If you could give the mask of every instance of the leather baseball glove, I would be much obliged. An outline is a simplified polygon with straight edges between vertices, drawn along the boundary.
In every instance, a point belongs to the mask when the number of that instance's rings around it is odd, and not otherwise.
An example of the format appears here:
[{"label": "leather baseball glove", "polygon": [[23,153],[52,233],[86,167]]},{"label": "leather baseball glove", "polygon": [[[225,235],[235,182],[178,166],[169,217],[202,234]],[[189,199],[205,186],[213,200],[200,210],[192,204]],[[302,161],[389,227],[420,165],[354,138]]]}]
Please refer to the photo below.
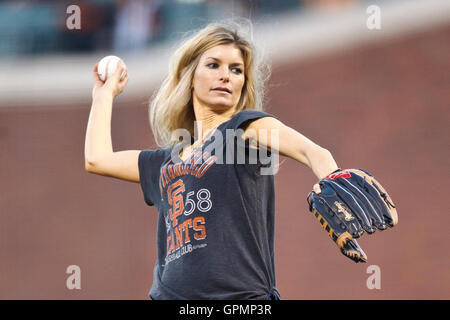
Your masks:
[{"label": "leather baseball glove", "polygon": [[357,263],[367,261],[367,256],[355,240],[362,236],[364,232],[371,234],[377,230],[383,230],[395,226],[398,222],[398,217],[395,205],[386,191],[376,179],[367,171],[360,169],[339,169],[318,182],[321,190],[320,194],[313,191],[309,193],[307,199],[310,210],[315,216],[332,239],[338,246],[343,254]]}]

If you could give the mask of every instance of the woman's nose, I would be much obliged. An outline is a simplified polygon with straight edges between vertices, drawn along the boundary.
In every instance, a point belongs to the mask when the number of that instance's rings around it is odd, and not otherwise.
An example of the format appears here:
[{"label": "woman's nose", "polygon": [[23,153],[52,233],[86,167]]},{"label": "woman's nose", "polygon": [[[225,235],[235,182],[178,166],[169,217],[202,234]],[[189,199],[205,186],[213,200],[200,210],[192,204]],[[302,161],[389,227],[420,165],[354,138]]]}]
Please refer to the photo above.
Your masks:
[{"label": "woman's nose", "polygon": [[220,75],[220,80],[225,81],[229,81],[229,72],[228,68],[223,68],[222,70],[221,68]]}]

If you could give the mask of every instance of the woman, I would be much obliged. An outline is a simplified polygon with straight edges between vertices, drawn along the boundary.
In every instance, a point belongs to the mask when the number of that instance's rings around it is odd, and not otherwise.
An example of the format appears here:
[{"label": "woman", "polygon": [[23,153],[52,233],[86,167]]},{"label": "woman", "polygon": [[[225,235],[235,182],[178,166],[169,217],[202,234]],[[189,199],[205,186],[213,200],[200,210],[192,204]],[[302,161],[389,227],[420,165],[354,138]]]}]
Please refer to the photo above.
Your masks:
[{"label": "woman", "polygon": [[[311,168],[319,180],[339,169],[329,151],[317,145],[295,130],[286,126],[272,115],[262,111],[263,81],[253,45],[232,28],[224,24],[213,23],[207,26],[182,45],[173,56],[168,76],[151,102],[150,119],[155,138],[161,148],[156,150],[133,150],[114,152],[112,148],[110,129],[113,98],[122,92],[128,80],[128,74],[123,80],[119,80],[123,65],[105,84],[100,80],[94,67],[93,101],[87,129],[85,149],[86,168],[88,172],[140,183],[147,204],[158,208],[158,256],[154,271],[153,286],[149,294],[152,299],[280,299],[276,288],[273,245],[274,241],[274,192],[273,175],[261,173],[266,164],[260,152],[252,162],[250,149],[268,150],[272,157],[277,154],[289,157]],[[245,141],[245,163],[237,161],[237,140]],[[174,134],[181,130],[194,138],[180,148],[180,135]],[[225,138],[230,131],[236,133],[232,140]],[[320,187],[316,183],[314,190],[320,193]],[[224,162],[217,161],[223,156]]]}]

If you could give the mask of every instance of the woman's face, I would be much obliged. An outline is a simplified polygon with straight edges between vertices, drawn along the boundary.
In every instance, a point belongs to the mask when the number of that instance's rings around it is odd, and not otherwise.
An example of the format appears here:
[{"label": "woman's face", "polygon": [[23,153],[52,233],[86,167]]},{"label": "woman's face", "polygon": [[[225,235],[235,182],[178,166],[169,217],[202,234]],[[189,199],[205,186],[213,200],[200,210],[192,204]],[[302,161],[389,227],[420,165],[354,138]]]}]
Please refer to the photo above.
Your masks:
[{"label": "woman's face", "polygon": [[193,99],[194,105],[198,104],[215,108],[229,108],[234,107],[238,104],[245,81],[244,66],[244,61],[240,49],[231,43],[226,45],[218,45],[204,52],[200,59],[194,74],[192,86],[193,90]]}]

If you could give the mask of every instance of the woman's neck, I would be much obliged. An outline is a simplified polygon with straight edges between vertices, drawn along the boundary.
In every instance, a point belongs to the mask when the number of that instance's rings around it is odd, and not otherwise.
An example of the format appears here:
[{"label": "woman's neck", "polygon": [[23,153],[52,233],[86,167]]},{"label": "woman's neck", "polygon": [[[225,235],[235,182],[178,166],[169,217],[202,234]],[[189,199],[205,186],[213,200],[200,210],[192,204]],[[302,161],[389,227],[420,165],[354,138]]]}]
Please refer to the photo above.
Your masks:
[{"label": "woman's neck", "polygon": [[210,134],[212,130],[216,129],[222,123],[231,119],[236,109],[232,108],[225,111],[221,111],[217,112],[205,107],[201,108],[194,108],[194,112],[196,121],[195,126],[196,124],[196,139],[201,141]]}]

